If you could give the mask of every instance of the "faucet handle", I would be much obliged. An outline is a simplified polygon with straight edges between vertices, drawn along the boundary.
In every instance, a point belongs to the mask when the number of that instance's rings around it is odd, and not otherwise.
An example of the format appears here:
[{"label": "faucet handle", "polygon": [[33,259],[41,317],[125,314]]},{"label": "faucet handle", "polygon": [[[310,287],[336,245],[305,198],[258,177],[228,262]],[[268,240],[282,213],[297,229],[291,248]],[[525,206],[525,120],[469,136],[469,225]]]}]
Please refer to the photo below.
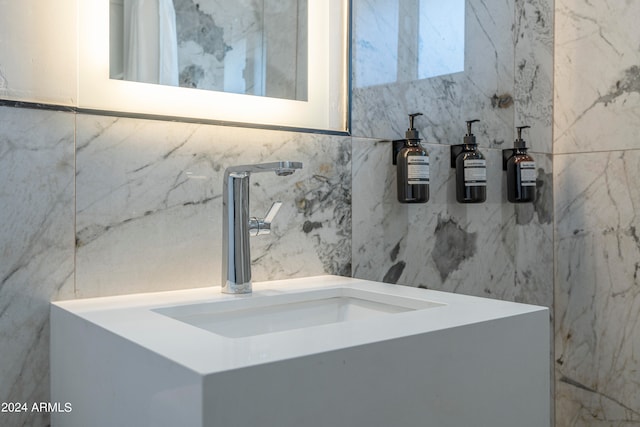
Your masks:
[{"label": "faucet handle", "polygon": [[250,236],[254,236],[261,235],[270,234],[271,228],[271,224],[277,214],[283,203],[279,201],[277,201],[272,204],[264,219],[260,219],[252,217],[249,222],[249,232]]},{"label": "faucet handle", "polygon": [[272,204],[264,219],[264,223],[270,224],[273,221],[279,210],[282,207],[283,203],[279,201],[277,201]]}]

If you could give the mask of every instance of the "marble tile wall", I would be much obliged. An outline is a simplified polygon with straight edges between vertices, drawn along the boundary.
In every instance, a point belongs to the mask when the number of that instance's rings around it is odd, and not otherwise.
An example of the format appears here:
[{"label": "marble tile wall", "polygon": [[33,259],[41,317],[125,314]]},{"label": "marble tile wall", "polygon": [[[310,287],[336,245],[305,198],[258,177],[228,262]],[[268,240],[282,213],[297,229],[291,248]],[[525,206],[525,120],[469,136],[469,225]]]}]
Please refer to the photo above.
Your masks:
[{"label": "marble tile wall", "polygon": [[[49,400],[49,332],[49,300],[73,297],[74,265],[74,114],[70,113],[0,107],[0,258],[0,402],[45,402]],[[27,412],[15,413],[0,413],[0,426],[46,426],[49,414],[32,412],[30,405]]]},{"label": "marble tile wall", "polygon": [[[330,273],[349,276],[351,272],[351,156],[350,137],[238,128],[99,116],[0,106],[0,178],[3,183],[0,193],[0,254],[0,402],[49,402],[48,357],[48,325],[49,301],[53,300],[220,285],[221,217],[222,174],[228,165],[284,160],[303,160],[304,168],[287,178],[264,173],[253,177],[251,187],[251,212],[261,216],[275,199],[284,203],[273,225],[272,234],[251,239],[254,281]],[[48,414],[29,411],[17,414],[0,413],[0,426],[47,426]]]},{"label": "marble tile wall", "polygon": [[556,220],[555,323],[556,413],[556,426],[640,426],[640,326],[640,280],[638,276],[640,255],[638,210],[640,205],[639,179],[640,161],[640,29],[637,24],[640,2],[590,2],[579,0],[556,0],[555,11],[556,19],[554,109],[555,216]]},{"label": "marble tile wall", "polygon": [[350,275],[350,205],[351,159],[350,138],[346,137],[95,116],[79,115],[77,128],[76,215],[76,293],[78,297],[219,285],[222,223],[222,179],[225,168],[232,165],[285,160],[303,160],[304,168],[289,177],[278,177],[274,174],[256,174],[251,179],[251,215],[263,216],[273,201],[280,200],[284,203],[274,223],[272,235],[252,238],[253,277],[255,281],[326,273]]},{"label": "marble tile wall", "polygon": [[514,27],[514,59],[515,63],[514,100],[514,123],[521,125],[530,125],[531,129],[527,130],[527,134],[534,150],[546,153],[552,153],[553,127],[553,76],[554,28],[554,0],[516,0]]},{"label": "marble tile wall", "polygon": [[[466,6],[465,66],[463,72],[421,80],[395,82],[371,86],[358,82],[359,67],[379,69],[382,74],[392,74],[387,68],[401,68],[404,63],[390,56],[388,48],[376,53],[376,42],[368,39],[370,34],[383,34],[392,46],[398,39],[397,25],[387,13],[369,19],[380,2],[375,0],[354,0],[354,28],[353,151],[353,234],[352,240],[353,276],[362,278],[541,305],[552,308],[554,295],[553,151],[552,142],[553,32],[554,10],[552,0],[528,0],[480,2],[468,0]],[[396,200],[396,171],[391,162],[390,140],[402,138],[407,127],[407,114],[420,111],[426,115],[416,119],[416,127],[420,130],[431,159],[431,198],[425,205],[401,205]],[[482,119],[474,129],[481,150],[487,158],[488,176],[487,202],[477,205],[461,205],[455,201],[455,174],[450,167],[449,145],[461,143],[466,130],[465,119]],[[538,198],[535,204],[513,205],[506,201],[506,180],[501,167],[501,149],[512,147],[515,126],[530,125],[531,129],[525,136],[538,167]]]},{"label": "marble tile wall", "polygon": [[[0,106],[0,221],[2,225],[0,276],[0,400],[48,401],[48,300],[218,284],[221,173],[226,165],[299,157],[306,162],[305,169],[289,177],[257,176],[251,188],[253,212],[261,214],[275,197],[285,202],[272,235],[252,241],[255,280],[301,276],[326,272],[551,306],[555,308],[556,426],[628,426],[640,424],[640,389],[638,385],[639,322],[638,261],[640,254],[637,223],[640,113],[638,29],[634,19],[640,15],[639,2],[621,2],[615,5],[572,0],[502,0],[490,3],[470,1],[466,20],[480,32],[470,38],[465,72],[421,81],[353,88],[353,138],[83,115]],[[417,123],[432,157],[431,202],[413,207],[395,201],[395,173],[387,140],[403,137],[407,112],[424,111]],[[488,202],[468,207],[455,202],[452,171],[448,167],[448,145],[460,142],[466,118],[482,118],[476,132],[489,166]],[[500,169],[500,149],[511,145],[515,125],[532,125],[527,138],[538,164],[539,201],[532,205],[517,206],[506,203],[504,176]],[[47,425],[47,414],[0,414],[2,426]],[[357,52],[368,46],[358,40],[358,8],[367,7],[367,0],[355,0],[355,67],[368,65]]]},{"label": "marble tile wall", "polygon": [[[553,218],[551,138],[552,36],[553,11],[549,1],[466,2],[465,72],[423,80],[360,87],[356,79],[353,92],[353,120],[354,136],[353,147],[353,274],[358,277],[552,306],[553,297]],[[417,110],[426,114],[415,121],[426,141],[425,145],[431,156],[431,200],[425,205],[410,206],[397,203],[395,169],[392,165],[389,140],[403,137],[408,124],[406,115]],[[460,205],[455,200],[455,175],[449,164],[449,145],[461,143],[466,130],[465,119],[482,119],[474,131],[481,151],[488,157],[488,202],[478,205]],[[501,149],[512,146],[515,125],[531,124],[532,134],[526,137],[538,163],[539,198],[534,205],[516,206],[506,202],[504,173],[501,168]],[[369,0],[355,0],[354,7],[354,74],[358,76],[358,67],[386,66],[372,63],[374,43],[367,41],[372,20],[358,21],[378,4]],[[380,18],[378,32],[393,38],[394,24]],[[361,39],[359,29],[363,25],[366,29]]]},{"label": "marble tile wall", "polygon": [[431,158],[431,195],[428,204],[404,205],[396,201],[396,171],[390,160],[390,143],[354,137],[353,146],[353,273],[355,277],[501,299],[551,306],[553,301],[552,274],[553,254],[551,250],[553,235],[552,212],[552,160],[550,154],[535,154],[538,168],[538,199],[535,204],[517,205],[509,204],[506,199],[506,182],[501,169],[502,158],[500,150],[486,150],[488,177],[487,202],[476,205],[458,204],[455,199],[455,173],[449,166],[449,146],[426,143]]}]

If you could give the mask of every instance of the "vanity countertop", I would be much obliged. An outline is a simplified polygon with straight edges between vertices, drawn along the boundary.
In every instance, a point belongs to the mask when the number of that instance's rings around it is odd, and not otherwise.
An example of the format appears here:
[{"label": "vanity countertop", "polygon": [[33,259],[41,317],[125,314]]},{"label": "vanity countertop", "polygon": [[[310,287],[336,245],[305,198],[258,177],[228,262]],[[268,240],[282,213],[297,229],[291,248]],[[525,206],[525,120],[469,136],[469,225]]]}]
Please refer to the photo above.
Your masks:
[{"label": "vanity countertop", "polygon": [[[330,275],[253,283],[253,294],[241,295],[223,295],[218,286],[163,292],[147,293],[52,302],[52,313],[59,311],[76,316],[203,375],[363,345],[375,342],[394,339],[547,310],[543,307],[369,281]],[[289,293],[295,293],[332,288],[350,288],[433,303],[438,306],[360,320],[320,325],[311,327],[237,338],[229,338],[171,318],[153,310],[184,305],[235,300],[243,298],[259,298]]]}]

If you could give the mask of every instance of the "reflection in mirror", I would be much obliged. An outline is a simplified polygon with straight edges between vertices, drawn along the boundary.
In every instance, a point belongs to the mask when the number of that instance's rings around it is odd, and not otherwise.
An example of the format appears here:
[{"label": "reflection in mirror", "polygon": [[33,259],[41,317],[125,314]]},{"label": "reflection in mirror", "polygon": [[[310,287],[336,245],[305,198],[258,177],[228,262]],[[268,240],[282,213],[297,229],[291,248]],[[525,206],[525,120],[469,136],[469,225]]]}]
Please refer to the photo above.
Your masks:
[{"label": "reflection in mirror", "polygon": [[139,82],[306,101],[308,96],[307,83],[308,43],[308,11],[307,0],[110,0],[110,78]]},{"label": "reflection in mirror", "polygon": [[[356,62],[369,64],[378,63],[379,67],[357,67],[354,78],[354,87],[362,87],[417,80],[464,71],[465,9],[465,0],[360,0],[358,4],[358,16],[359,36]],[[379,31],[384,27],[389,31]]]},{"label": "reflection in mirror", "polygon": [[[324,132],[348,133],[350,126],[349,112],[350,102],[349,56],[350,46],[350,0],[296,0],[296,20],[303,19],[296,26],[296,31],[285,30],[284,26],[266,18],[272,11],[285,10],[276,6],[290,0],[228,0],[227,8],[251,1],[260,6],[253,15],[260,15],[264,9],[264,34],[271,32],[289,40],[295,40],[295,58],[288,61],[278,56],[269,59],[272,42],[264,41],[260,45],[236,44],[236,33],[230,34],[231,39],[223,39],[223,49],[218,51],[224,58],[222,87],[241,85],[243,93],[231,93],[220,90],[194,90],[193,86],[200,87],[200,78],[190,78],[188,87],[180,87],[180,69],[177,73],[179,85],[175,85],[175,68],[169,66],[169,76],[173,76],[173,84],[149,84],[141,76],[133,80],[124,79],[124,60],[129,57],[118,51],[113,63],[110,57],[116,53],[109,45],[125,46],[125,13],[129,2],[151,4],[158,8],[172,6],[177,22],[179,13],[178,0],[95,0],[78,2],[78,95],[77,106],[84,111],[104,111],[120,114],[224,124],[274,128],[290,128]],[[164,36],[152,45],[153,49],[143,48],[144,56],[152,57],[158,83],[166,70],[157,64],[173,64],[180,61],[179,49],[174,53],[159,48],[161,39],[164,44],[175,33],[175,47],[181,45],[179,31],[166,32],[165,20],[156,20],[158,36],[162,25]],[[272,84],[274,76],[283,70],[295,69],[295,91],[290,84],[285,95],[278,84]],[[195,15],[201,17],[201,13],[213,13],[204,6],[216,1],[223,12],[224,0],[201,0]],[[227,58],[232,57],[232,52],[244,51],[240,65],[227,67]],[[212,18],[209,22],[222,27],[233,22],[234,18],[229,16],[221,23]],[[266,52],[259,61],[251,59],[250,52]],[[121,22],[121,31],[110,30],[110,22]],[[121,4],[120,10],[111,10],[111,4]],[[205,57],[204,47],[199,49],[201,59]],[[233,69],[242,70],[242,74],[231,74]],[[145,17],[159,15],[142,11]],[[186,72],[186,76],[197,76],[197,72]],[[268,96],[255,96],[260,90]],[[140,66],[145,68],[149,62],[142,61]],[[277,31],[269,30],[273,25],[277,25]],[[136,43],[147,38],[138,36]],[[304,31],[297,31],[297,27],[306,27]],[[260,70],[266,70],[266,74],[259,75]],[[198,65],[194,58],[191,65]],[[238,20],[247,18],[237,15]],[[297,79],[298,74],[306,79]]]}]

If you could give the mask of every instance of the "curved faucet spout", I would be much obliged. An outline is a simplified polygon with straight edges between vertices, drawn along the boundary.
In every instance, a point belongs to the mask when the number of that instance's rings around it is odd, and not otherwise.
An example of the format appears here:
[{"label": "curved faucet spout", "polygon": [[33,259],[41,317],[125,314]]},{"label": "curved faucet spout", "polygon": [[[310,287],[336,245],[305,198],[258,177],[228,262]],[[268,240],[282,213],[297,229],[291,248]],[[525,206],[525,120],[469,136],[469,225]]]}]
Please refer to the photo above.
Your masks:
[{"label": "curved faucet spout", "polygon": [[279,176],[286,176],[294,173],[296,169],[301,169],[303,166],[302,162],[292,161],[280,161],[276,162],[257,164],[241,165],[229,167],[225,172],[225,175],[239,175],[273,171]]},{"label": "curved faucet spout", "polygon": [[[276,212],[264,219],[249,218],[249,181],[251,174],[256,173],[273,171],[279,176],[287,176],[302,168],[302,163],[294,161],[281,161],[268,163],[232,166],[225,170],[223,188],[223,230],[222,271],[222,292],[234,294],[250,293],[252,289],[251,284],[250,248],[249,239],[251,226],[260,230],[261,223],[265,232]],[[258,232],[253,235],[261,234]]]}]

